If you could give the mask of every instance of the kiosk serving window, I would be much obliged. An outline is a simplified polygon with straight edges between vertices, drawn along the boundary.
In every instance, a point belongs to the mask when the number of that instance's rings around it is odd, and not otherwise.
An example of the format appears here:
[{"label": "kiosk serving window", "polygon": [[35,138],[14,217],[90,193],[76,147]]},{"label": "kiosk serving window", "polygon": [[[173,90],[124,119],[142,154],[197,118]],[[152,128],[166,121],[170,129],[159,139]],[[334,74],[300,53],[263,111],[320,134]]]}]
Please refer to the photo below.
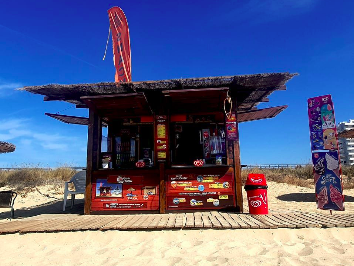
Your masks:
[{"label": "kiosk serving window", "polygon": [[102,168],[127,169],[151,167],[154,165],[153,157],[154,153],[153,132],[153,127],[152,123],[148,124],[121,123],[117,122],[111,124],[109,128],[107,142],[107,152],[102,152],[101,156],[102,160]]},{"label": "kiosk serving window", "polygon": [[203,160],[205,165],[226,165],[227,161],[226,156],[226,149],[225,126],[224,124],[212,123],[180,123],[176,122],[171,124],[171,150],[172,166],[188,166],[193,165],[194,160]]}]

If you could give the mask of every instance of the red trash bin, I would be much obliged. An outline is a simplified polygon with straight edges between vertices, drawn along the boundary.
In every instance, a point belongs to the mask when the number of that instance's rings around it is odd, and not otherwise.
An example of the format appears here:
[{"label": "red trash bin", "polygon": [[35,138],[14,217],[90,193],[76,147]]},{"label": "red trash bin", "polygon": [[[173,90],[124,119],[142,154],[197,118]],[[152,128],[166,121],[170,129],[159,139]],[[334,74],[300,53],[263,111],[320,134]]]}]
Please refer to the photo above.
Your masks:
[{"label": "red trash bin", "polygon": [[251,173],[250,175],[249,173],[244,189],[246,189],[249,208],[249,213],[252,214],[268,214],[267,190],[268,187],[266,183],[266,179],[264,175],[262,174],[257,174]]}]

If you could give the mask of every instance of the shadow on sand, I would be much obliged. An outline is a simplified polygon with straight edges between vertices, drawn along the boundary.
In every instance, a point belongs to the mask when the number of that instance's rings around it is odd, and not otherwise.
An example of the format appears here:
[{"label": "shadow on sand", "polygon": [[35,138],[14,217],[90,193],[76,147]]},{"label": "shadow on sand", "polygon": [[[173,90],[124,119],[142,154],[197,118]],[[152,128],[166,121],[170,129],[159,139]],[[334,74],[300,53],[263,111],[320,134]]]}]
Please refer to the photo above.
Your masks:
[{"label": "shadow on sand", "polygon": [[[277,199],[284,201],[288,201],[303,202],[316,202],[315,193],[291,193],[289,194],[285,194],[277,197]],[[354,197],[345,195],[345,202],[354,202]]]},{"label": "shadow on sand", "polygon": [[[84,200],[82,199],[77,199],[76,201],[75,199],[75,204],[72,209],[71,206],[71,201],[68,201],[68,204],[64,213],[62,209],[63,205],[63,201],[59,200],[44,204],[29,208],[16,209],[16,202],[15,205],[15,215],[14,219],[26,218],[44,214],[60,214],[64,215],[69,214],[74,214],[83,215],[84,213]],[[7,219],[10,217],[10,208],[9,211],[7,211],[0,213],[0,220]]]}]

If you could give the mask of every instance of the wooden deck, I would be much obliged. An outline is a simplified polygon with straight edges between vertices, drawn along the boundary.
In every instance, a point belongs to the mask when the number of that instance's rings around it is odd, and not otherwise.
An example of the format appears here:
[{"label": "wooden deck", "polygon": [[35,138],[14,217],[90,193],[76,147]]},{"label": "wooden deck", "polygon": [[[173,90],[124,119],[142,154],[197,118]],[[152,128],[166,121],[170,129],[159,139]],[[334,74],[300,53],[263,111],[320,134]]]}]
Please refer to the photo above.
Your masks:
[{"label": "wooden deck", "polygon": [[162,230],[185,229],[264,229],[287,228],[300,228],[317,227],[321,228],[334,227],[354,227],[354,214],[337,214],[331,215],[327,214],[295,212],[289,213],[281,213],[265,215],[258,215],[242,214],[219,212],[214,211],[212,212],[180,213],[176,214],[149,214],[127,215],[90,215],[86,216],[80,215],[41,215],[29,218],[0,223],[0,234],[18,233],[59,232],[75,231],[96,230],[106,231],[107,230]]}]

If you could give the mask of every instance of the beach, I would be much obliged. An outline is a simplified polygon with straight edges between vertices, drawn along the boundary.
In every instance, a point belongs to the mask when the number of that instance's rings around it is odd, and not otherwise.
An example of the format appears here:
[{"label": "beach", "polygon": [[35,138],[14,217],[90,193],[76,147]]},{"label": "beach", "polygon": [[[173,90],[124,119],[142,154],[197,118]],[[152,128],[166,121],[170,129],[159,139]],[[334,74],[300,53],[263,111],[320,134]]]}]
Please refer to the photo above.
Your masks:
[{"label": "beach", "polygon": [[[190,230],[132,231],[93,231],[17,234],[0,235],[1,265],[135,265],[139,264],[160,265],[287,265],[351,265],[354,260],[354,228],[305,228],[303,229],[254,229],[216,230],[212,229]],[[316,212],[329,214],[329,211],[317,210],[314,200],[314,189],[272,182],[268,182],[268,197],[270,213],[285,212]],[[60,190],[54,191],[50,186],[43,186],[29,193],[22,199],[20,195],[15,203],[15,215],[22,216],[14,220],[29,218],[39,215],[66,215],[61,212],[62,194]],[[345,213],[353,213],[354,207],[354,189],[344,191],[347,200]],[[67,213],[74,215],[80,215],[80,211],[76,208],[82,208],[82,199],[79,198],[73,210],[79,213],[73,213],[69,206]],[[1,222],[8,222],[5,216],[7,209],[0,209]],[[244,192],[244,212],[248,212],[246,196]]]},{"label": "beach", "polygon": [[0,236],[1,257],[2,265],[172,265],[302,265],[352,265],[354,258],[354,228],[329,228],[327,229],[262,229],[254,230],[250,229],[228,230],[189,230],[144,232],[130,231],[117,231],[95,232],[96,231],[20,235],[14,234]]}]

